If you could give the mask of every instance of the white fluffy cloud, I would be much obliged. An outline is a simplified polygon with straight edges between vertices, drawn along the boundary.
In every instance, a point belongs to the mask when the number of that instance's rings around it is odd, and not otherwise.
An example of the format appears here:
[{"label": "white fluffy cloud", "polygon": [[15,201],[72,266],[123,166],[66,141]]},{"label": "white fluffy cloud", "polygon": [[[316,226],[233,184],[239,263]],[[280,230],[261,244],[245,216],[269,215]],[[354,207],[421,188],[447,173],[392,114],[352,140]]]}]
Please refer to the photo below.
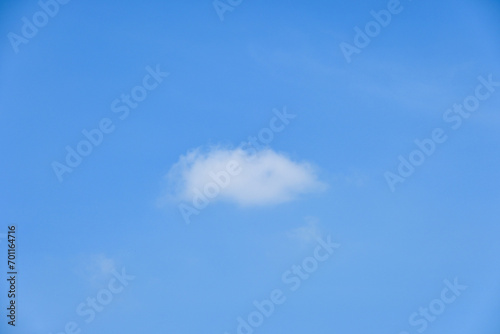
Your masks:
[{"label": "white fluffy cloud", "polygon": [[318,181],[315,171],[309,163],[301,162],[295,162],[286,156],[270,149],[262,150],[252,155],[240,148],[232,149],[213,148],[207,151],[197,149],[181,156],[179,160],[170,170],[167,176],[169,183],[170,194],[177,199],[189,202],[193,202],[194,206],[202,206],[204,201],[222,200],[231,201],[245,206],[275,204],[289,201],[304,193],[325,189],[325,185]]}]

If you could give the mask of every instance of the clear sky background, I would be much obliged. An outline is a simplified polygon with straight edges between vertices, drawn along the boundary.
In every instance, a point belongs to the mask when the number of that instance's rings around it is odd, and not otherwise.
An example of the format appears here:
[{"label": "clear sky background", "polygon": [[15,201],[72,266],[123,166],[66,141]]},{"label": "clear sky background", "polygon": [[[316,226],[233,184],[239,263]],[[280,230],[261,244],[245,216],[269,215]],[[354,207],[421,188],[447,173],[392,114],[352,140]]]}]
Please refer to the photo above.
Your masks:
[{"label": "clear sky background", "polygon": [[[500,86],[456,131],[442,118],[445,111],[475,92],[480,75],[500,82],[500,5],[497,1],[401,0],[402,11],[348,63],[339,46],[343,42],[353,44],[356,26],[363,28],[372,18],[369,11],[387,9],[387,1],[243,1],[220,19],[211,1],[70,1],[15,52],[7,34],[22,34],[23,16],[30,20],[40,8],[36,1],[4,1],[0,4],[0,157],[0,233],[6,233],[8,224],[18,225],[18,289],[16,329],[7,326],[6,241],[1,239],[0,333],[61,333],[69,322],[75,322],[82,333],[237,333],[238,317],[246,318],[256,309],[252,302],[269,299],[272,290],[280,289],[287,299],[253,333],[366,333],[381,334],[418,333],[422,326],[411,325],[408,318],[440,297],[447,279],[468,287],[427,326],[425,333],[500,333],[499,215],[500,211]],[[228,161],[238,156],[245,167],[217,197],[186,224],[178,208],[195,185],[206,185],[206,169]],[[397,171],[400,155],[407,158],[416,147],[413,140],[429,138],[434,128],[443,128],[448,138],[392,192],[383,174]],[[85,130],[95,129],[107,117],[115,127],[61,183],[52,167],[54,161],[65,163],[67,145],[75,149]],[[111,109],[112,102],[142,83],[148,67],[157,68],[170,74],[123,120]],[[295,116],[273,139],[253,163],[242,159],[239,144],[270,125],[274,112],[285,109]],[[314,254],[319,239],[329,237],[341,246],[292,292],[282,275]],[[79,305],[98,295],[121,270],[136,277],[89,321],[76,313]]]}]

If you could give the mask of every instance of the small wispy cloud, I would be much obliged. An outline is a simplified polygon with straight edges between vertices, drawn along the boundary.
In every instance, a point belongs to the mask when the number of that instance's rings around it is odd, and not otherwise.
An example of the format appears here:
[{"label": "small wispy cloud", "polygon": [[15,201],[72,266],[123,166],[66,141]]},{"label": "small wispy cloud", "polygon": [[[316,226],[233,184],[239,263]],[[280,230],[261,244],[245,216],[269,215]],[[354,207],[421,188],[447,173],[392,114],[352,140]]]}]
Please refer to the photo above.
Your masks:
[{"label": "small wispy cloud", "polygon": [[316,242],[320,237],[321,239],[322,234],[319,227],[319,223],[317,218],[309,216],[310,217],[305,217],[305,224],[292,230],[287,233],[288,238],[299,242],[301,246],[306,246],[312,242]]},{"label": "small wispy cloud", "polygon": [[170,196],[176,200],[192,202],[197,198],[204,197],[211,201],[220,199],[245,206],[278,204],[296,199],[300,195],[325,189],[326,185],[319,181],[316,172],[310,163],[293,161],[288,157],[271,149],[266,149],[250,153],[241,148],[231,149],[216,147],[205,150],[199,148],[182,155],[177,163],[173,165],[167,175]]},{"label": "small wispy cloud", "polygon": [[77,264],[75,270],[78,275],[92,284],[97,284],[107,279],[116,268],[116,264],[114,260],[110,258],[103,254],[80,254],[76,260]]}]

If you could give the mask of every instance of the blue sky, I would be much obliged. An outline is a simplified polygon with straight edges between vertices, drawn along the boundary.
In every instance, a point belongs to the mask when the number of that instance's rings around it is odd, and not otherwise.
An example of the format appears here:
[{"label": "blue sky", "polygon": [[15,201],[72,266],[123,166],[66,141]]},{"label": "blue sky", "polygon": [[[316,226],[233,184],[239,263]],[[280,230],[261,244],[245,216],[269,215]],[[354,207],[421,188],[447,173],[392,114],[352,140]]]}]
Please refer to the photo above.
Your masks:
[{"label": "blue sky", "polygon": [[[356,31],[374,19],[370,11],[388,10],[390,1],[338,2],[232,1],[220,18],[211,1],[169,2],[68,1],[29,38],[23,36],[23,16],[31,23],[42,7],[35,1],[3,1],[0,7],[0,62],[1,172],[0,232],[1,263],[6,262],[6,240],[1,237],[12,223],[18,227],[18,287],[16,329],[6,324],[7,286],[2,278],[0,332],[53,333],[275,333],[498,333],[500,304],[498,226],[500,177],[499,160],[500,95],[499,30],[500,5],[495,1],[401,1],[390,22],[347,62],[340,43],[355,45]],[[388,172],[398,175],[400,156],[407,161],[418,148],[414,141],[431,139],[434,129],[441,129],[447,140],[435,144],[422,163],[391,188],[386,178]],[[94,132],[96,144],[75,168],[67,165],[67,146],[74,150],[86,139],[83,130]],[[253,301],[271,300],[272,291],[283,293],[269,317],[253,328],[248,317],[258,311]],[[213,182],[210,172],[229,175],[206,205],[195,206],[196,191]],[[463,101],[480,101],[455,130],[445,114]],[[107,301],[90,321],[89,297]],[[245,143],[260,134],[268,142],[254,152]],[[291,268],[317,263],[304,280]],[[120,100],[128,95],[142,96],[134,107]],[[72,170],[57,176],[54,161]],[[463,288],[451,299],[455,278]],[[179,208],[193,210],[188,223]],[[426,318],[421,307],[437,311]],[[322,247],[330,238],[336,249]],[[276,113],[294,115],[283,121]],[[239,316],[248,324],[239,329]],[[478,100],[477,91],[489,96]]]}]

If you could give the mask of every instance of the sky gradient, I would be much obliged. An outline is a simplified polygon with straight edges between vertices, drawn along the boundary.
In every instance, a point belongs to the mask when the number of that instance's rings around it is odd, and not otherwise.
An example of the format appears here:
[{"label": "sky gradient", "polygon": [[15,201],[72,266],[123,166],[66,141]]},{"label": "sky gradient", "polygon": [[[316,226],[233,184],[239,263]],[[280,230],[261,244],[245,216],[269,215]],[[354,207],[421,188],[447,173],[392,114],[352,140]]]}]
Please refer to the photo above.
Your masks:
[{"label": "sky gradient", "polygon": [[[498,154],[500,121],[499,2],[490,0],[433,2],[420,0],[345,2],[235,1],[207,1],[185,2],[61,1],[44,16],[39,2],[6,0],[0,6],[0,94],[1,140],[0,263],[6,263],[7,226],[16,225],[18,242],[18,288],[16,329],[6,324],[7,280],[0,283],[0,333],[229,333],[371,333],[375,334],[454,333],[499,334],[500,272],[499,264],[500,158]],[[390,22],[367,33],[366,26],[384,13],[390,13]],[[390,186],[388,171],[404,180]],[[346,57],[342,42],[358,50]],[[260,324],[255,302],[266,310]],[[214,194],[204,206],[205,187]],[[427,153],[414,141],[429,143]],[[22,25],[33,24],[34,14],[36,33]],[[0,274],[6,276],[7,266],[2,264]]]}]

